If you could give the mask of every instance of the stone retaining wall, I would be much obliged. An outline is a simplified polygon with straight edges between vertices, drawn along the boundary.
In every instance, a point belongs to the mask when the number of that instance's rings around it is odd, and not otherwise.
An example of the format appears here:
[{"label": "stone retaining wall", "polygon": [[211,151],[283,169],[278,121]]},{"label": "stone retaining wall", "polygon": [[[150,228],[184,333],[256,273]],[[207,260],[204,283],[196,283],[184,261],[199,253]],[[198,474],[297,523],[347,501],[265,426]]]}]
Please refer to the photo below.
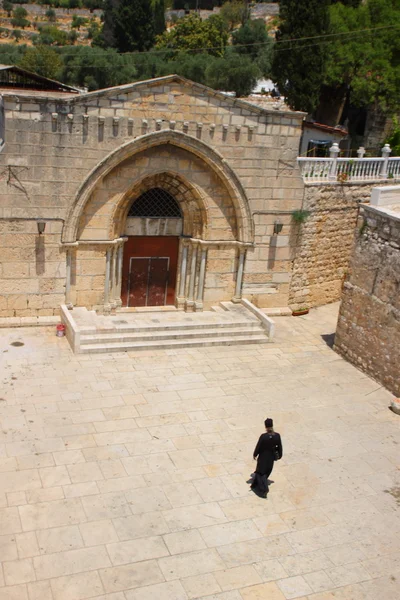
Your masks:
[{"label": "stone retaining wall", "polygon": [[400,216],[400,208],[397,216],[382,209],[365,207],[365,220],[357,236],[354,250],[351,261],[350,279],[345,283],[335,340],[335,349],[348,360],[376,379],[397,396],[400,396]]},{"label": "stone retaining wall", "polygon": [[369,202],[373,184],[335,184],[328,185],[306,185],[304,194],[303,209],[310,212],[303,224],[297,224],[292,220],[290,233],[293,270],[290,285],[289,304],[293,309],[303,306],[314,307],[340,300],[344,279],[347,272],[354,239],[354,234],[360,207],[360,203]]}]

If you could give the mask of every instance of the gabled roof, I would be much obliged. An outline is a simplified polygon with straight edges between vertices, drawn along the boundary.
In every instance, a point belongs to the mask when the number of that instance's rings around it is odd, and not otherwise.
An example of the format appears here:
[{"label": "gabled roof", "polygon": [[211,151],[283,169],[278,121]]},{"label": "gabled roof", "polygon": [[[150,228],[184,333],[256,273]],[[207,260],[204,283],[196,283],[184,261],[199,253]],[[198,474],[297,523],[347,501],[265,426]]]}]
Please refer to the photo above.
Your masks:
[{"label": "gabled roof", "polygon": [[304,121],[304,127],[324,131],[333,134],[337,134],[343,136],[347,136],[348,132],[344,127],[340,126],[336,126],[334,127],[319,123],[315,122],[308,121]]},{"label": "gabled roof", "polygon": [[0,65],[0,90],[28,90],[32,92],[38,91],[41,92],[53,92],[70,93],[78,94],[79,90],[59,82],[36,74],[14,65]]},{"label": "gabled roof", "polygon": [[82,94],[73,100],[77,102],[85,101],[87,99],[103,96],[126,94],[130,92],[138,91],[144,88],[155,87],[172,83],[176,83],[180,85],[210,96],[218,98],[226,104],[232,106],[236,106],[253,112],[258,114],[263,113],[283,114],[292,118],[301,119],[305,117],[306,113],[287,110],[276,110],[262,107],[213,89],[201,84],[192,81],[179,75],[174,74],[156,78],[98,90]]}]

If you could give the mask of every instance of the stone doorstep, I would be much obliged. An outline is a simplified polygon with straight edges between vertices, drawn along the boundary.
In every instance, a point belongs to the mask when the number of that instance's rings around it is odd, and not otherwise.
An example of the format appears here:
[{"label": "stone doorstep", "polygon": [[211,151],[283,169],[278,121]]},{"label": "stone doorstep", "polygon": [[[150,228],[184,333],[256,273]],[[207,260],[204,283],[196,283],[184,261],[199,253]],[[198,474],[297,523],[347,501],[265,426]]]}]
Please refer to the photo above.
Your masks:
[{"label": "stone doorstep", "polygon": [[52,326],[61,323],[61,320],[59,316],[41,316],[37,317],[6,317],[0,318],[0,328],[32,327],[43,326]]},{"label": "stone doorstep", "polygon": [[80,349],[80,353],[84,354],[89,353],[99,353],[122,352],[139,351],[153,349],[167,349],[182,348],[227,345],[232,346],[237,345],[260,344],[269,343],[269,340],[264,333],[253,337],[243,336],[237,336],[226,338],[218,337],[196,340],[179,340],[169,339],[163,342],[157,341],[153,342],[149,341],[144,344],[141,342],[134,343],[130,342],[124,343],[111,343],[99,345],[97,344],[86,345],[81,345]]},{"label": "stone doorstep", "polygon": [[219,330],[229,328],[259,328],[260,323],[256,320],[252,321],[242,320],[240,321],[210,322],[191,323],[187,322],[165,323],[151,324],[147,323],[143,324],[133,323],[125,325],[111,326],[92,326],[78,325],[80,334],[84,336],[89,335],[115,334],[120,336],[126,334],[136,334],[151,335],[158,332],[165,332],[166,334],[184,332],[191,332],[199,334],[208,329],[215,329]]},{"label": "stone doorstep", "polygon": [[119,342],[123,343],[132,342],[162,341],[169,340],[181,340],[197,338],[204,339],[218,336],[220,338],[240,336],[245,335],[249,337],[258,336],[265,333],[260,324],[255,323],[247,326],[235,327],[225,327],[216,331],[213,327],[197,330],[183,328],[179,331],[172,329],[165,331],[161,328],[153,332],[134,332],[129,333],[125,331],[101,334],[101,332],[89,335],[81,333],[81,345]]},{"label": "stone doorstep", "polygon": [[76,353],[102,352],[119,352],[123,351],[185,347],[266,343],[270,341],[261,320],[244,306],[227,302],[222,305],[222,313],[210,311],[199,313],[187,313],[177,312],[171,320],[166,313],[152,312],[151,316],[144,314],[140,316],[124,315],[127,323],[115,323],[124,319],[100,316],[81,308],[69,312],[65,306],[61,306],[62,318],[67,327],[67,337]]}]

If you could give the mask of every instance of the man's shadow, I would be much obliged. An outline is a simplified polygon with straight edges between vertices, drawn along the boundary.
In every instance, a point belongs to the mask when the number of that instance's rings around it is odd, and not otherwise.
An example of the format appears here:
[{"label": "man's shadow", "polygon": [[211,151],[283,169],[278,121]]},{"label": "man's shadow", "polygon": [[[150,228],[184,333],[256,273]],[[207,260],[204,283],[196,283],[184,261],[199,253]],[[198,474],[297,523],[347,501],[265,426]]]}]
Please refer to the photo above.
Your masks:
[{"label": "man's shadow", "polygon": [[[257,488],[259,487],[253,487],[248,490],[254,493],[254,494],[260,498],[261,498],[265,499],[265,495]],[[267,481],[268,488],[268,492],[267,494],[268,496],[270,484],[271,485],[274,484],[274,481],[269,479]],[[246,483],[251,484],[249,485],[253,484],[254,479],[255,478],[251,476],[249,480],[246,481]]]}]

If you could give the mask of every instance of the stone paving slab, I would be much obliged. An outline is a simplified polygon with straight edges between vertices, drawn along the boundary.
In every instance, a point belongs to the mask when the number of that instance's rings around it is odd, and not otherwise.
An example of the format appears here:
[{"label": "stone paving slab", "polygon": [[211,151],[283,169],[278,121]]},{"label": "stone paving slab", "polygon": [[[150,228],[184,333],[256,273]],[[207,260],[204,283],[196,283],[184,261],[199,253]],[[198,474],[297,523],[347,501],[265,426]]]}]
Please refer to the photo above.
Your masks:
[{"label": "stone paving slab", "polygon": [[[331,351],[338,306],[332,305],[311,311],[306,317],[277,317],[275,343],[265,345],[166,350],[93,355],[73,355],[65,338],[56,338],[54,328],[2,329],[0,343],[0,600],[193,600],[376,600],[399,600],[400,545],[400,418],[388,409],[392,395]],[[275,467],[267,500],[254,495],[247,482],[254,467],[251,455],[265,418],[271,416],[283,437],[284,457]]]}]

